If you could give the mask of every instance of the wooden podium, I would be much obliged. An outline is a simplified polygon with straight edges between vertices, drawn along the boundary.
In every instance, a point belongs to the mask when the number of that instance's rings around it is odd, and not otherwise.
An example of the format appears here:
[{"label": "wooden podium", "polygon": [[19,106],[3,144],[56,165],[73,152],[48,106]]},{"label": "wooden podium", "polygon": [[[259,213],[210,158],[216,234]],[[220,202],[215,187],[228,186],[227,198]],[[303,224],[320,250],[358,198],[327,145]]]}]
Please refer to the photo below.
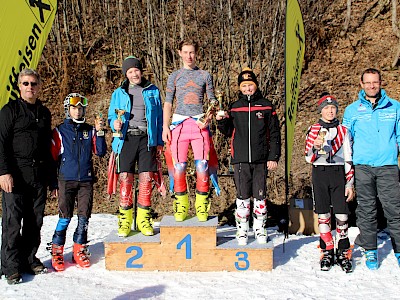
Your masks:
[{"label": "wooden podium", "polygon": [[176,222],[173,216],[164,216],[160,223],[160,227],[155,229],[155,236],[146,237],[139,232],[133,232],[126,238],[117,237],[117,230],[111,232],[104,242],[105,248],[105,264],[107,270],[134,271],[151,271],[155,270],[164,271],[238,271],[252,270],[269,271],[273,269],[273,242],[261,245],[255,241],[253,236],[249,236],[249,243],[245,246],[239,246],[233,235],[225,236],[217,233],[218,220],[216,216],[209,217],[207,222],[199,222],[195,216],[182,222]]}]

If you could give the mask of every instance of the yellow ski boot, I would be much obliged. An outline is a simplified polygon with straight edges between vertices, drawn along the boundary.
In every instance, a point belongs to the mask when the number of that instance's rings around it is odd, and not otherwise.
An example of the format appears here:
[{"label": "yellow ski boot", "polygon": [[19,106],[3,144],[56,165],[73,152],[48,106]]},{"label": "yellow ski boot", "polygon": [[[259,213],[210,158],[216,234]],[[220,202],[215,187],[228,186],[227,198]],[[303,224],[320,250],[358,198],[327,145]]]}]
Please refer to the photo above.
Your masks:
[{"label": "yellow ski boot", "polygon": [[150,211],[150,207],[146,207],[144,208],[138,207],[137,210],[136,223],[138,228],[141,232],[142,234],[146,236],[150,236],[154,235],[154,231],[152,225],[152,221]]},{"label": "yellow ski boot", "polygon": [[118,236],[121,237],[127,237],[129,234],[131,230],[131,226],[133,221],[133,210],[132,208],[128,209],[123,209],[121,206],[119,210],[118,221]]},{"label": "yellow ski boot", "polygon": [[197,217],[200,222],[204,222],[207,221],[208,217],[208,213],[210,208],[210,202],[208,198],[208,193],[206,194],[202,194],[196,193],[196,198],[195,205],[196,213]]},{"label": "yellow ski boot", "polygon": [[175,195],[176,198],[173,203],[173,206],[175,221],[180,222],[184,221],[186,218],[188,214],[189,205],[188,194],[186,193],[182,195]]}]

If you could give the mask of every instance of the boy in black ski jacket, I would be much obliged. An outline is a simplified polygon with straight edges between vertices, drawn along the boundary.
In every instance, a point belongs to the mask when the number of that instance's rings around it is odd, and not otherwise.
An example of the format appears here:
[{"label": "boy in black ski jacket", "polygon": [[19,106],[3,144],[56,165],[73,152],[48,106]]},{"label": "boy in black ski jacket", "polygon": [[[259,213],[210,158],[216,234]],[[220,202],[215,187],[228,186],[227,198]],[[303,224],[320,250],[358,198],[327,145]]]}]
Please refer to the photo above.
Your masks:
[{"label": "boy in black ski jacket", "polygon": [[231,144],[231,162],[234,167],[234,176],[237,193],[235,217],[237,228],[236,237],[239,245],[247,245],[250,213],[250,198],[254,198],[253,213],[253,230],[258,243],[263,244],[267,243],[267,233],[265,227],[267,217],[266,196],[266,179],[268,170],[276,170],[281,152],[281,143],[279,121],[274,107],[271,102],[263,97],[258,87],[258,83],[255,75],[251,69],[246,68],[239,74],[238,81],[240,91],[238,100],[230,104],[228,112],[224,112],[224,116],[217,114],[218,129],[227,137],[232,137]]}]

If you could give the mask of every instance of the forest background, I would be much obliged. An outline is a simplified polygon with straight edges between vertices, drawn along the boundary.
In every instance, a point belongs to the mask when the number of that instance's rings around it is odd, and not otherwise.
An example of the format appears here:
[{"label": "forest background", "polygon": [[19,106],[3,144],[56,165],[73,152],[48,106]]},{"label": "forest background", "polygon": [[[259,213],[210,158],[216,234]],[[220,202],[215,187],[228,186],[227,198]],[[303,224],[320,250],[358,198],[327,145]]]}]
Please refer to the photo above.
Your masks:
[{"label": "forest background", "polygon": [[[54,127],[64,119],[63,100],[68,93],[77,92],[86,96],[89,100],[87,116],[89,124],[93,124],[95,116],[101,112],[106,117],[112,91],[120,85],[123,79],[121,65],[124,58],[133,55],[140,58],[144,65],[146,77],[160,88],[164,100],[167,76],[175,69],[181,68],[176,46],[182,39],[190,37],[199,42],[198,66],[212,73],[215,88],[223,91],[225,95],[222,107],[226,109],[230,102],[237,98],[237,77],[243,67],[252,67],[258,77],[261,91],[276,107],[280,121],[282,137],[282,157],[277,171],[270,172],[268,180],[269,220],[270,225],[276,223],[282,216],[285,201],[284,140],[284,52],[285,0],[102,0],[59,0],[57,14],[38,68],[44,82],[41,99],[52,111]],[[307,128],[318,119],[316,102],[323,91],[327,91],[336,96],[340,104],[339,119],[345,107],[357,98],[360,74],[365,68],[374,67],[382,70],[384,88],[393,99],[400,99],[399,73],[400,33],[398,21],[398,4],[396,0],[338,0],[331,1],[299,0],[303,15],[306,38],[305,56],[301,80],[295,136],[292,157],[289,197],[311,198],[310,169],[303,157],[304,141]],[[222,191],[219,197],[213,194],[210,214],[218,215],[221,224],[234,224],[233,213],[235,194],[233,179],[229,174],[229,141],[218,132],[214,122],[211,126],[215,146],[219,157],[219,173],[229,175],[219,176]],[[96,177],[93,213],[116,213],[118,206],[118,194],[109,198],[106,191],[109,151],[105,158],[94,158]],[[170,194],[165,199],[153,192],[153,216],[156,220],[166,214],[172,214],[172,202]],[[46,214],[57,214],[57,200],[49,198],[46,207]],[[190,193],[194,195],[194,176],[188,175]],[[110,129],[107,134],[107,143],[111,144]],[[192,162],[188,167],[194,169]]]}]

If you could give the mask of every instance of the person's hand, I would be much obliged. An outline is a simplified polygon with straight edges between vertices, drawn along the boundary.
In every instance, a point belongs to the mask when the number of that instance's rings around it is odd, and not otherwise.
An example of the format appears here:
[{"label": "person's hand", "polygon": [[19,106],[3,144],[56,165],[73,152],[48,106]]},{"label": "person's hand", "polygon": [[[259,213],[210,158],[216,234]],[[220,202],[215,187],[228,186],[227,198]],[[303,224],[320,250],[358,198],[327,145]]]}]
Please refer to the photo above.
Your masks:
[{"label": "person's hand", "polygon": [[13,185],[14,187],[13,181],[13,177],[10,175],[12,174],[5,174],[0,176],[0,187],[3,191],[7,193],[11,193],[12,191]]},{"label": "person's hand", "polygon": [[168,127],[164,127],[163,130],[162,135],[162,139],[164,142],[165,143],[170,144],[171,142],[171,132],[169,128]]},{"label": "person's hand", "polygon": [[324,141],[323,141],[322,137],[318,136],[317,137],[314,141],[314,144],[313,145],[315,149],[320,150]]},{"label": "person's hand", "polygon": [[122,127],[122,121],[118,119],[116,119],[113,124],[114,129],[117,131],[121,131]]},{"label": "person's hand", "polygon": [[52,190],[50,195],[52,199],[53,198],[58,198],[59,194],[58,189],[53,189],[55,190]]},{"label": "person's hand", "polygon": [[163,152],[163,146],[159,145],[157,147],[157,154],[160,158]]},{"label": "person's hand", "polygon": [[346,202],[348,202],[352,201],[355,195],[354,190],[351,186],[350,189],[348,186],[345,190]]},{"label": "person's hand", "polygon": [[[103,118],[95,118],[95,127],[96,131],[100,131],[102,130],[104,126],[104,122]],[[114,123],[115,125],[115,122]]]},{"label": "person's hand", "polygon": [[271,171],[275,171],[277,168],[278,163],[275,161],[267,161],[267,169]]},{"label": "person's hand", "polygon": [[216,115],[216,120],[219,120],[217,121],[224,119],[228,117],[228,113],[225,111],[221,111],[223,110],[219,111],[218,111]]}]

